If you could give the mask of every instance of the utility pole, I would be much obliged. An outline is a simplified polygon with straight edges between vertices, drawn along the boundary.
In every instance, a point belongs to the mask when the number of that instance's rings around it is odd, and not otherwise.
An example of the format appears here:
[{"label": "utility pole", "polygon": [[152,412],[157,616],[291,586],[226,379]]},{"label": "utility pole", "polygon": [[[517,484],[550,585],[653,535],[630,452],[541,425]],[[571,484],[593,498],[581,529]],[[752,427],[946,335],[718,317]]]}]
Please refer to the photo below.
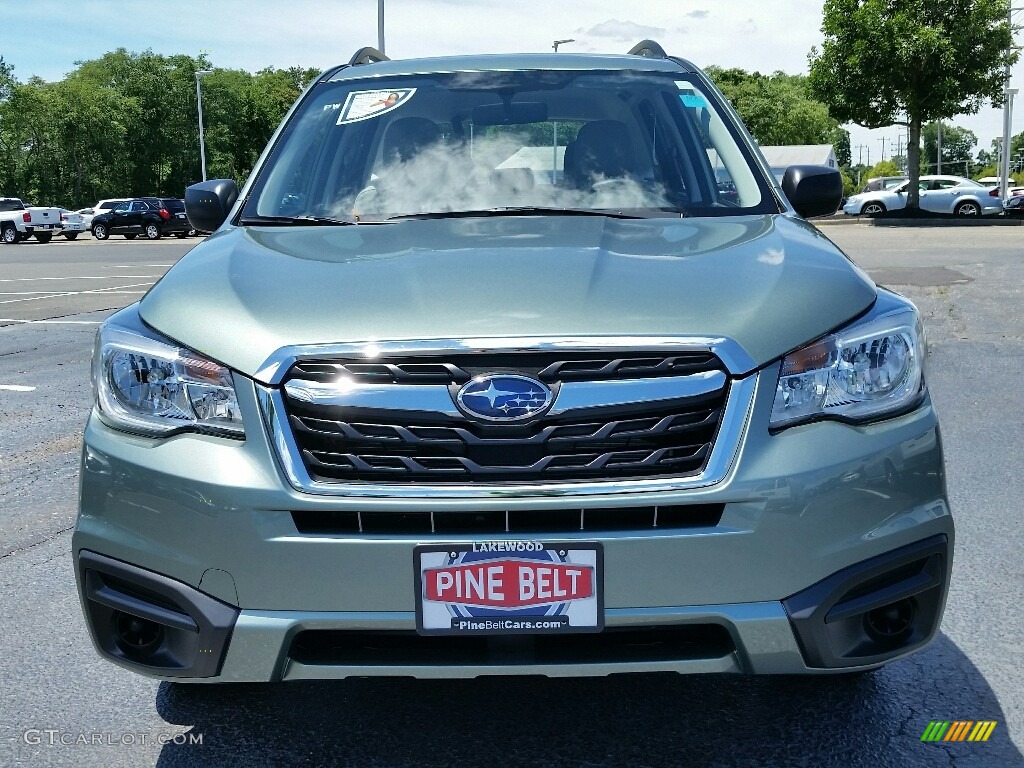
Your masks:
[{"label": "utility pole", "polygon": [[941,176],[942,172],[942,121],[940,120],[937,127],[937,168],[936,173]]},{"label": "utility pole", "polygon": [[880,140],[882,144],[882,152],[880,162],[884,162],[885,158],[885,147],[887,139],[886,137],[882,137]]},{"label": "utility pole", "polygon": [[385,53],[384,17],[384,0],[378,0],[378,49],[381,53]]},{"label": "utility pole", "polygon": [[[1003,132],[1001,148],[999,171],[1000,179],[1000,193],[1003,200],[1008,194],[1010,159],[1010,147],[1013,98],[1017,90],[1010,87],[1011,79],[1011,68],[1008,63],[1005,68],[1003,118]],[[1019,7],[1015,8],[1009,3],[1007,19],[1012,35],[1013,27],[1013,13],[1024,9]]]}]

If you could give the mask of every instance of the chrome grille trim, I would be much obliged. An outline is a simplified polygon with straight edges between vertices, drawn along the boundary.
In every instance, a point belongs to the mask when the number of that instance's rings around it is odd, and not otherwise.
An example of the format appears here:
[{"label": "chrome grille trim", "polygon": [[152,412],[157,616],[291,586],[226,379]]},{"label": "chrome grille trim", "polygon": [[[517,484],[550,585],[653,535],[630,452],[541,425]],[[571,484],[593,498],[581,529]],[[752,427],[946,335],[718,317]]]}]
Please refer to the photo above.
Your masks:
[{"label": "chrome grille trim", "polygon": [[[290,380],[283,386],[288,396],[297,400],[318,405],[333,405],[394,411],[398,410],[440,413],[453,417],[462,417],[446,384],[373,384],[345,379],[342,383]],[[694,397],[721,390],[728,383],[725,374],[720,371],[709,371],[684,376],[599,382],[568,381],[560,385],[549,415],[557,415],[578,409],[605,407],[636,403],[645,403]]]},{"label": "chrome grille trim", "polygon": [[549,336],[495,337],[469,337],[458,339],[387,340],[301,345],[282,347],[269,356],[253,376],[259,382],[271,385],[280,385],[293,364],[302,360],[334,358],[363,358],[370,364],[377,358],[401,355],[484,354],[550,351],[568,351],[601,354],[640,350],[651,353],[694,352],[712,352],[721,360],[730,374],[735,376],[752,372],[756,367],[756,362],[735,340],[719,337],[629,335],[623,336],[571,336],[554,338]]},{"label": "chrome grille trim", "polygon": [[253,383],[269,439],[273,445],[285,477],[296,490],[317,495],[374,498],[482,499],[562,496],[569,497],[629,493],[662,492],[705,487],[722,482],[732,468],[745,434],[758,387],[759,377],[756,373],[730,383],[717,437],[703,470],[698,474],[685,477],[665,477],[595,481],[562,481],[522,483],[478,482],[465,484],[395,483],[357,481],[349,482],[322,482],[312,479],[297,448],[285,408],[283,390]]}]

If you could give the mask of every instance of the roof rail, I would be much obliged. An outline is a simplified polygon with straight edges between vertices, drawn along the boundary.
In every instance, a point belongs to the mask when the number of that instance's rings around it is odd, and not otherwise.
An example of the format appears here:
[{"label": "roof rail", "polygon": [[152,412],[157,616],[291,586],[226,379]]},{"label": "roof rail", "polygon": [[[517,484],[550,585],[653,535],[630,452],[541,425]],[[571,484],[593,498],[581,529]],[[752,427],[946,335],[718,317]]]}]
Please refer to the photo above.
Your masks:
[{"label": "roof rail", "polygon": [[372,47],[367,46],[358,50],[349,61],[350,66],[386,61],[390,60],[385,54]]},{"label": "roof rail", "polygon": [[628,55],[637,55],[643,57],[665,59],[669,58],[662,46],[653,40],[645,39],[634,46],[628,53]]}]

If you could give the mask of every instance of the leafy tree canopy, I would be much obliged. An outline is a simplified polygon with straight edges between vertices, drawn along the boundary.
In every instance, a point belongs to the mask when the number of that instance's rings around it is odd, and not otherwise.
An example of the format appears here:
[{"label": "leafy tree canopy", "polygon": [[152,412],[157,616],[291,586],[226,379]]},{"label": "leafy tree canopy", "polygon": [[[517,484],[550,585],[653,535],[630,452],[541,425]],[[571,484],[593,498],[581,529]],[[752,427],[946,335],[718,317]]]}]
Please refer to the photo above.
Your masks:
[{"label": "leafy tree canopy", "polygon": [[[842,122],[854,122],[873,129],[903,122],[909,126],[909,164],[911,179],[919,176],[921,127],[925,122],[976,112],[987,99],[1001,105],[1004,67],[1017,61],[1018,55],[1013,43],[1008,0],[825,0],[822,31],[825,37],[820,51],[813,48],[809,56],[811,93],[828,105],[832,117]],[[917,184],[911,184],[907,205],[918,206]]]},{"label": "leafy tree canopy", "polygon": [[839,164],[849,164],[849,136],[829,114],[827,106],[811,96],[806,77],[778,72],[768,76],[735,68],[724,69],[716,66],[708,66],[706,72],[732,104],[757,142],[762,145],[835,144],[838,160],[845,135],[846,161]]},{"label": "leafy tree canopy", "polygon": [[181,197],[185,187],[201,178],[195,72],[200,69],[214,69],[202,81],[208,176],[245,179],[275,128],[304,86],[319,72],[299,68],[263,70],[257,73],[213,68],[205,57],[170,56],[119,49],[94,60],[82,62],[62,81],[50,83],[34,78],[23,84],[14,79],[10,67],[0,58],[0,194],[18,196],[29,201],[78,208],[106,197],[151,195]]}]

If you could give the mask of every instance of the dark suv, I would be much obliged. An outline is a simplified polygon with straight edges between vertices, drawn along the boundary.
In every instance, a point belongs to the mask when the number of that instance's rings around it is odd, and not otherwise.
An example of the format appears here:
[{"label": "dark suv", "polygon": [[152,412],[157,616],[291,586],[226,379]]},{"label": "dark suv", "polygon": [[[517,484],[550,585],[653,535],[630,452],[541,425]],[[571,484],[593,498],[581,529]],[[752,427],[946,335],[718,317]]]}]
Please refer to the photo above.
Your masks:
[{"label": "dark suv", "polygon": [[122,234],[129,240],[141,235],[152,240],[173,234],[180,238],[186,237],[194,232],[185,214],[183,202],[177,199],[157,198],[135,198],[123,202],[111,211],[95,216],[91,224],[92,235],[99,240],[104,240],[113,234]]}]

